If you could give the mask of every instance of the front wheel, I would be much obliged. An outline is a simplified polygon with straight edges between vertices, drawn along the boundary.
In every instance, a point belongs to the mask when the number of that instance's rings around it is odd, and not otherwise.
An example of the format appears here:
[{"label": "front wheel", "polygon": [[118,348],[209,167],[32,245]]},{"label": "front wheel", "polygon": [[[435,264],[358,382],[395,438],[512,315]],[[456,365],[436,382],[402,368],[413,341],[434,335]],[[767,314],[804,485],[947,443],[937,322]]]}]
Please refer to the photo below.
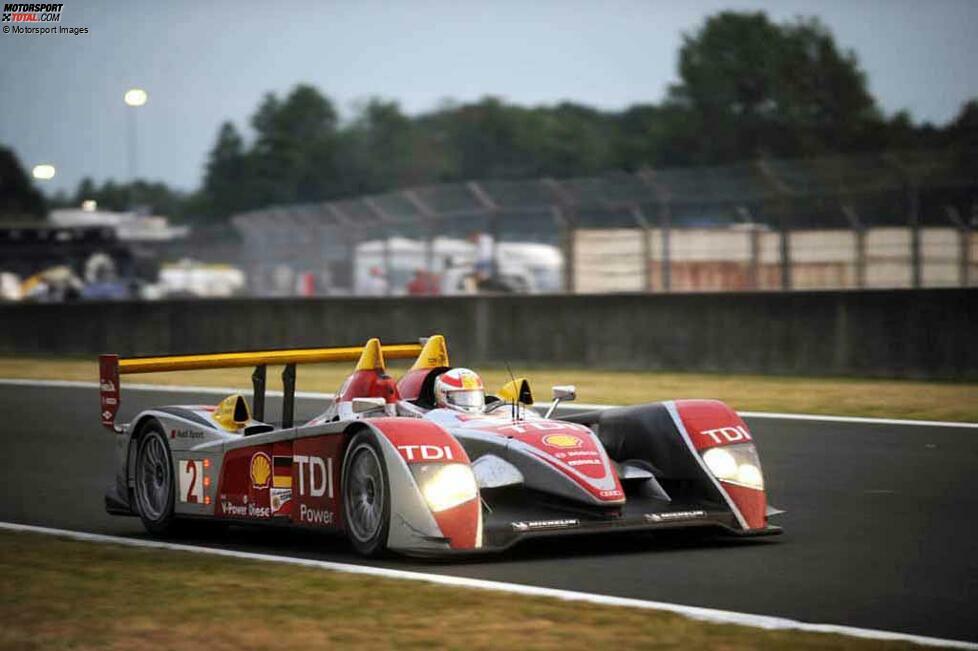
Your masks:
[{"label": "front wheel", "polygon": [[385,553],[390,523],[390,489],[383,455],[373,432],[362,432],[354,437],[350,444],[343,464],[342,491],[343,519],[348,537],[358,553],[367,556],[376,556]]},{"label": "front wheel", "polygon": [[171,530],[174,519],[174,479],[172,462],[168,445],[162,428],[158,422],[152,420],[144,428],[139,440],[136,458],[135,475],[135,501],[137,510],[145,528],[153,534],[164,534]]}]

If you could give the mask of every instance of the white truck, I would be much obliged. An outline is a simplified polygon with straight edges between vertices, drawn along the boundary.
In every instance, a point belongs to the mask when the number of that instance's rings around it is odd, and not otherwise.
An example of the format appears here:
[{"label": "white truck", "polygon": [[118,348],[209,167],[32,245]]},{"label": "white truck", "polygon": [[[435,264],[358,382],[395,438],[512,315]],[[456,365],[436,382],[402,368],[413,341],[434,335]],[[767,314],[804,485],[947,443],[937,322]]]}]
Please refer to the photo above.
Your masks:
[{"label": "white truck", "polygon": [[[398,237],[383,240],[373,240],[360,243],[356,248],[354,270],[354,293],[358,295],[404,295],[410,293],[409,287],[420,272],[435,280],[438,294],[449,295],[472,293],[476,291],[475,277],[479,253],[477,244],[462,239],[448,238],[435,238],[430,244],[424,241]],[[501,242],[495,244],[495,284],[514,292],[529,293],[556,292],[562,290],[564,261],[560,250],[552,245],[530,242]]]}]

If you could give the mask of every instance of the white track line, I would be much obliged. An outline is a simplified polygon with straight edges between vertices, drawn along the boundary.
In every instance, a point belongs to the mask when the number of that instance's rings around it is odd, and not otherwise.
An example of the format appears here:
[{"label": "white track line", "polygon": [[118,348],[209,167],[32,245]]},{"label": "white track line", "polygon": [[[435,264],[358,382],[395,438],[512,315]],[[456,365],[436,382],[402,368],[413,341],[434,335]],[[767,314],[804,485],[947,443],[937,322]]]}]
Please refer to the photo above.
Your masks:
[{"label": "white track line", "polygon": [[[946,427],[978,429],[978,423],[942,421],[892,419],[878,418],[765,412],[739,411],[741,417],[754,418],[872,424],[882,425]],[[192,393],[212,395],[225,395],[247,391],[243,388],[144,384],[134,383],[122,385],[125,390],[177,393]],[[0,385],[63,388],[98,389],[98,383],[91,381],[79,381],[0,378]],[[296,391],[296,398],[309,399],[333,400],[334,394],[329,393]],[[622,406],[584,403],[574,403],[572,407],[576,410],[597,410]],[[266,396],[278,397],[282,395],[282,391],[267,391]],[[535,407],[546,408],[548,403],[537,403]]]},{"label": "white track line", "polygon": [[784,419],[810,421],[837,422],[885,425],[947,427],[972,428],[978,428],[978,423],[895,419],[864,417],[849,417],[822,415],[795,414],[742,411],[738,414],[745,418],[776,419]]},{"label": "white track line", "polygon": [[271,562],[394,579],[419,581],[453,587],[485,590],[613,606],[664,611],[711,623],[739,625],[770,630],[795,630],[817,633],[824,633],[879,640],[908,642],[929,646],[940,646],[967,649],[978,649],[978,644],[962,641],[837,625],[807,623],[786,618],[759,615],[661,602],[609,596],[510,583],[350,564],[162,542],[4,522],[0,522],[0,530],[44,534],[88,542],[197,553],[248,560]]}]

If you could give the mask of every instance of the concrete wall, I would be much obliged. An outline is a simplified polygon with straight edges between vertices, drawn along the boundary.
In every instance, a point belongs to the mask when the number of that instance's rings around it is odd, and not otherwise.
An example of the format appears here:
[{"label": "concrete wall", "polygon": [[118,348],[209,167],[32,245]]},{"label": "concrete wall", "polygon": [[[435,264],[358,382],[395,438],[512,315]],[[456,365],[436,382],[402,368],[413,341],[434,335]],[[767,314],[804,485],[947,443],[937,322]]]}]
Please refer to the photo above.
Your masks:
[{"label": "concrete wall", "polygon": [[0,306],[0,354],[91,355],[102,352],[137,355],[356,344],[373,335],[389,342],[401,342],[438,331],[447,335],[453,359],[462,364],[510,362],[516,368],[535,365],[789,374],[978,379],[978,289],[935,289],[927,290],[739,293],[647,295],[626,294],[433,298],[379,298],[239,300]]},{"label": "concrete wall", "polygon": [[[669,259],[671,291],[740,291],[781,288],[781,249],[780,234],[768,231],[752,231],[741,228],[683,228],[670,231]],[[575,231],[574,256],[575,288],[582,293],[637,291],[644,289],[646,266],[651,290],[662,289],[661,264],[663,256],[662,231],[656,228],[647,230],[623,229],[580,229]],[[799,230],[791,232],[788,244],[793,289],[802,290],[859,288],[857,236],[851,229]],[[962,248],[970,247],[968,270],[969,286],[978,285],[978,231],[963,236],[956,228],[921,228],[921,279],[923,287],[956,287],[962,284]],[[865,233],[865,287],[870,288],[911,288],[912,281],[911,230],[905,227],[868,228]],[[757,254],[756,266],[752,261],[755,249]]]}]

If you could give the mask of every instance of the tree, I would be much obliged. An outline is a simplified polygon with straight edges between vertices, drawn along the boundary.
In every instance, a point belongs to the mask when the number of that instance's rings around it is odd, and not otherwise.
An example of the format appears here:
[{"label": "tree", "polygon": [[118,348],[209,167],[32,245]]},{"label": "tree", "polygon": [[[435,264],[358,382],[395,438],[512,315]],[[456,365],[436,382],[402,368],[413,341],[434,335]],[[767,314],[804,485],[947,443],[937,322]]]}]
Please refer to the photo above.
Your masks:
[{"label": "tree", "polygon": [[958,114],[948,127],[948,132],[955,147],[966,150],[978,150],[978,97],[966,102],[961,108]]},{"label": "tree", "polygon": [[267,94],[252,119],[252,125],[256,132],[256,138],[249,156],[252,164],[250,176],[258,205],[317,201],[328,197],[338,186],[336,175],[337,115],[331,102],[310,85],[297,85],[282,102],[273,94]]},{"label": "tree", "polygon": [[[955,153],[959,167],[966,177],[978,183],[978,98],[970,100],[963,105],[958,114],[947,128],[947,136]],[[977,217],[973,214],[972,221]]]},{"label": "tree", "polygon": [[598,174],[608,169],[612,165],[613,123],[606,114],[587,106],[566,102],[556,106],[531,110],[527,116],[521,116],[519,131],[531,158],[536,161],[534,175],[558,177],[580,176]]},{"label": "tree", "polygon": [[84,177],[79,183],[79,184],[74,195],[73,206],[77,207],[81,205],[83,201],[96,199],[96,195],[98,191],[95,182],[89,177]]},{"label": "tree", "polygon": [[524,115],[525,109],[505,104],[499,97],[486,97],[476,103],[447,108],[428,117],[425,123],[433,137],[445,141],[452,180],[487,178],[522,178],[533,175],[536,163],[530,152],[527,142]]},{"label": "tree", "polygon": [[817,19],[802,19],[780,25],[772,23],[764,13],[723,12],[709,18],[697,33],[685,36],[679,57],[680,83],[670,90],[670,102],[687,110],[702,129],[696,143],[703,162],[724,162],[764,155],[797,156],[861,148],[860,134],[867,123],[881,119],[854,53],[839,51],[830,32]]},{"label": "tree", "polygon": [[206,211],[211,215],[224,218],[236,212],[250,207],[251,201],[248,173],[248,164],[243,139],[231,122],[224,122],[219,129],[217,140],[208,157],[203,185],[204,192],[207,197]]},{"label": "tree", "polygon": [[356,118],[343,133],[342,164],[343,189],[345,194],[357,194],[377,192],[431,181],[439,176],[439,157],[435,143],[427,140],[414,120],[403,114],[397,102],[372,98],[361,107]]},{"label": "tree", "polygon": [[44,197],[33,185],[30,179],[22,167],[16,155],[11,149],[0,146],[0,219],[12,221],[29,220],[42,220],[46,215],[47,209]]}]

